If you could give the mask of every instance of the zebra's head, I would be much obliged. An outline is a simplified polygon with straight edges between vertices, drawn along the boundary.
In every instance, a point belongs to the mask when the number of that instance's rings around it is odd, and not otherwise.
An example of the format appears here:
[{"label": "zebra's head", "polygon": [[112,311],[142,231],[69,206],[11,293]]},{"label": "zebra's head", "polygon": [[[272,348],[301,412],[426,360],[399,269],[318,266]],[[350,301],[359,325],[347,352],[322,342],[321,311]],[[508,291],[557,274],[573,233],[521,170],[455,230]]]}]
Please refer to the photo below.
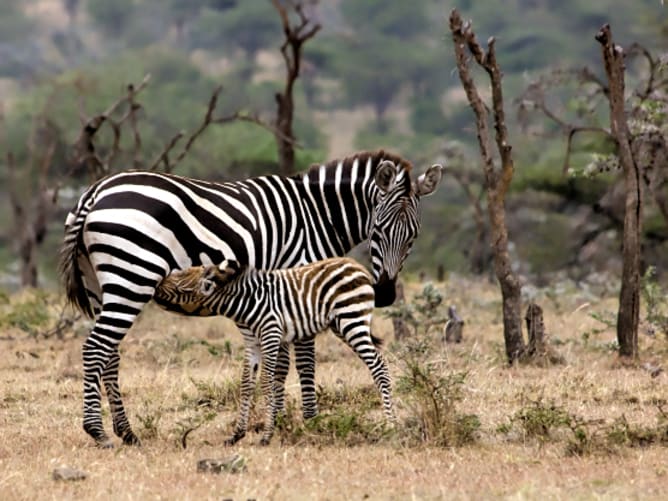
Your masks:
[{"label": "zebra's head", "polygon": [[204,267],[201,277],[200,284],[200,292],[205,296],[209,296],[218,288],[223,287],[240,274],[243,268],[238,261],[225,259],[218,265],[211,265]]},{"label": "zebra's head", "polygon": [[375,183],[378,188],[378,198],[374,209],[369,236],[372,267],[375,283],[376,307],[390,306],[395,300],[395,282],[398,274],[411,250],[420,229],[419,198],[432,194],[438,186],[442,175],[442,166],[437,164],[433,165],[413,183],[410,178],[410,171],[407,165],[398,165],[389,160],[384,160],[378,165],[375,175]]}]

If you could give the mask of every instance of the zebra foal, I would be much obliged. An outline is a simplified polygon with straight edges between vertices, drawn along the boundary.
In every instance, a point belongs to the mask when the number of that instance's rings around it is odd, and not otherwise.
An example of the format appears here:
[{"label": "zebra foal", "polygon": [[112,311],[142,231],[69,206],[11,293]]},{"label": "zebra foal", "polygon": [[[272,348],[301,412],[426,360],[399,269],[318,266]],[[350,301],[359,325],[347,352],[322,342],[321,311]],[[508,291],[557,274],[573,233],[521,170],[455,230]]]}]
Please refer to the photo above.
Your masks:
[{"label": "zebra foal", "polygon": [[364,267],[350,258],[332,258],[299,267],[269,271],[261,271],[227,259],[218,266],[213,265],[192,267],[168,275],[157,287],[154,299],[161,307],[172,310],[180,308],[207,316],[214,314],[227,316],[236,323],[244,337],[245,353],[241,386],[241,400],[239,414],[233,436],[226,442],[232,445],[246,435],[257,373],[261,366],[261,387],[265,402],[264,432],[260,444],[268,445],[273,434],[276,415],[282,403],[277,402],[278,393],[282,397],[285,374],[276,372],[278,356],[282,345],[313,338],[317,334],[329,328],[352,348],[368,367],[381,395],[386,417],[391,421],[395,419],[392,402],[390,375],[385,361],[376,348],[377,341],[372,335],[370,329],[375,296],[372,277]]}]

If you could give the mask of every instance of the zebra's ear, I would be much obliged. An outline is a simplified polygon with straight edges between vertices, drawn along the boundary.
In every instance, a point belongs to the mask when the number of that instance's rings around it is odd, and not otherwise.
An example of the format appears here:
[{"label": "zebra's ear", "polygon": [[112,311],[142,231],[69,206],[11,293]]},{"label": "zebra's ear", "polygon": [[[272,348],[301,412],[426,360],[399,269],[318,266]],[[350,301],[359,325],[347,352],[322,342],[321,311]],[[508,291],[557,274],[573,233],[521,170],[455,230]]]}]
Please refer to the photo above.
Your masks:
[{"label": "zebra's ear", "polygon": [[379,164],[375,174],[375,184],[384,192],[389,192],[394,185],[397,173],[396,165],[392,161],[386,160]]},{"label": "zebra's ear", "polygon": [[225,259],[221,264],[217,267],[219,276],[223,276],[228,280],[236,276],[241,272],[242,268],[241,264],[238,261]]},{"label": "zebra's ear", "polygon": [[438,186],[442,177],[443,167],[439,164],[434,164],[423,174],[418,177],[413,188],[417,196],[426,196],[432,194]]}]

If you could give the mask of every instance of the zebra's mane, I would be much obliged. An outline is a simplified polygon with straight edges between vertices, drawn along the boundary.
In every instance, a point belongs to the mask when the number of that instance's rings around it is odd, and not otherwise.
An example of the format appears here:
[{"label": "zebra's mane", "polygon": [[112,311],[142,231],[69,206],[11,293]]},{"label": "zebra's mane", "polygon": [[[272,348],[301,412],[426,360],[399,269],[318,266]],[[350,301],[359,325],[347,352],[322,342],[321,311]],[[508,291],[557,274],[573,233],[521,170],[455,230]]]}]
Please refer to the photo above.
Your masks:
[{"label": "zebra's mane", "polygon": [[[412,169],[412,164],[407,160],[395,154],[380,149],[375,151],[362,151],[346,157],[342,159],[334,159],[324,164],[325,169],[335,169],[342,162],[344,167],[343,171],[349,173],[355,160],[359,160],[360,164],[365,165],[371,158],[372,170],[373,174],[382,160],[389,160],[405,172],[405,178],[410,181],[410,173]],[[320,169],[323,164],[314,163],[309,168],[307,173],[311,173]],[[301,173],[300,176],[305,173]]]}]

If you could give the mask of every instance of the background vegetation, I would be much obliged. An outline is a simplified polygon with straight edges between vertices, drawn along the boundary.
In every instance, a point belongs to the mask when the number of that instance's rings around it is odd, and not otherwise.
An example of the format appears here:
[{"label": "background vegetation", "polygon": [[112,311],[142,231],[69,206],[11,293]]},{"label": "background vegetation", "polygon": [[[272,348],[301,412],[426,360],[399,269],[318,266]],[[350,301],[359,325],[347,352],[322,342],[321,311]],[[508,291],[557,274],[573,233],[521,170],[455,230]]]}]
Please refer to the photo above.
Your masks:
[{"label": "background vegetation", "polygon": [[[640,348],[642,357],[629,366],[616,357],[615,318],[620,271],[619,205],[612,190],[620,178],[614,169],[592,178],[584,173],[612,148],[595,135],[578,137],[571,155],[572,176],[563,171],[565,140],[556,123],[518,113],[527,85],[541,77],[551,93],[548,104],[569,120],[581,118],[583,108],[596,125],[606,126],[608,115],[590,103],[565,68],[588,66],[603,76],[595,32],[610,21],[617,43],[639,42],[657,54],[665,53],[668,28],[666,9],[659,0],[581,2],[574,0],[415,0],[408,2],[329,0],[309,6],[309,13],[323,28],[304,46],[302,74],[295,88],[299,168],[364,149],[388,148],[412,160],[418,172],[437,161],[450,168],[437,194],[423,201],[423,229],[405,271],[405,301],[375,314],[374,333],[383,339],[393,378],[399,421],[394,429],[383,423],[378,396],[365,366],[331,335],[317,339],[318,419],[301,420],[295,370],[289,374],[287,411],[269,448],[258,448],[253,432],[233,449],[223,449],[236,413],[242,353],[241,337],[226,319],[183,319],[148,307],[122,345],[122,388],[130,419],[144,447],[98,450],[81,428],[81,342],[92,324],[69,312],[56,288],[55,261],[65,214],[90,179],[73,169],[73,147],[85,118],[101,113],[149,72],[152,78],[138,99],[142,158],[134,157],[132,134],[125,134],[115,169],[141,166],[153,160],[178,130],[193,131],[201,121],[214,88],[222,83],[217,111],[255,113],[269,121],[275,112],[274,94],[283,86],[280,21],[269,1],[211,0],[0,0],[0,201],[6,203],[12,185],[29,210],[40,188],[36,174],[50,157],[49,182],[62,184],[58,205],[48,213],[48,231],[40,252],[40,289],[18,291],[17,229],[9,204],[0,213],[0,463],[0,499],[127,497],[132,498],[372,498],[662,499],[665,495],[668,424],[664,366],[668,363],[667,224],[650,200],[646,209]],[[479,39],[496,36],[516,170],[507,203],[512,261],[523,282],[523,299],[542,303],[551,357],[542,365],[507,365],[502,339],[502,310],[498,287],[485,278],[491,276],[489,252],[473,255],[480,235],[476,210],[481,180],[473,117],[456,74],[446,16],[454,6],[474,23]],[[219,181],[278,171],[273,133],[248,122],[208,127],[175,172]],[[239,474],[198,474],[197,460],[225,456],[238,453]],[[449,305],[454,305],[465,322],[461,343],[443,343]],[[84,482],[55,482],[51,472],[63,465],[84,471]],[[627,63],[629,89],[648,70],[635,58]],[[408,336],[394,339],[391,320],[404,320]],[[101,155],[111,139],[107,130],[98,144]],[[13,182],[7,153],[12,151],[16,168]],[[650,110],[660,127],[666,112]]]},{"label": "background vegetation", "polygon": [[[340,0],[311,5],[309,13],[323,28],[305,47],[302,74],[296,85],[296,132],[299,142],[298,167],[342,156],[359,149],[390,148],[412,160],[418,170],[437,160],[475,173],[479,168],[472,117],[456,75],[446,22],[448,11],[456,6],[465,18],[474,18],[480,39],[494,34],[502,70],[517,169],[509,204],[510,236],[521,273],[539,284],[560,271],[579,281],[597,272],[618,274],[618,226],[613,225],[582,249],[583,237],[592,226],[605,227],[609,220],[596,209],[616,173],[594,179],[570,177],[562,172],[564,139],[539,118],[524,132],[514,120],[516,100],[531,81],[557,67],[600,67],[600,53],[592,37],[603,22],[611,22],[618,43],[638,42],[655,51],[665,47],[666,12],[659,1],[645,0],[633,3],[609,0],[586,4],[574,1],[522,0],[485,2],[421,0],[408,3],[397,2]],[[142,93],[139,126],[145,158],[153,158],[178,130],[193,130],[201,120],[214,86],[223,84],[218,106],[222,114],[241,110],[271,119],[275,111],[274,95],[283,81],[280,20],[270,3],[227,0],[168,1],[150,0],[4,0],[0,28],[0,99],[3,111],[0,140],[4,151],[11,149],[24,176],[24,197],[30,198],[31,147],[39,149],[42,117],[58,137],[51,176],[61,180],[71,165],[71,147],[80,132],[80,114],[97,115],[122,94],[127,82],[138,83],[147,72],[152,76],[149,87]],[[469,252],[475,237],[473,210],[463,189],[449,176],[435,196],[424,201],[424,229],[407,269],[435,275],[437,267],[463,272],[471,268]],[[276,171],[276,148],[271,132],[251,124],[238,123],[208,128],[176,172],[211,179],[238,178]],[[40,264],[44,285],[54,285],[54,252],[60,239],[63,216],[88,179],[73,178],[53,213]],[[0,212],[0,281],[11,287],[17,272],[12,250],[16,237],[7,210]],[[664,276],[668,233],[663,220],[654,216],[650,207],[646,261]],[[575,167],[588,165],[591,152],[605,152],[606,145],[589,136],[577,142],[572,160]],[[579,102],[565,91],[554,93],[564,110],[575,110]],[[116,168],[133,167],[130,153],[119,157]],[[5,154],[0,159],[0,180],[7,180]],[[123,146],[130,150],[129,136]]]}]

